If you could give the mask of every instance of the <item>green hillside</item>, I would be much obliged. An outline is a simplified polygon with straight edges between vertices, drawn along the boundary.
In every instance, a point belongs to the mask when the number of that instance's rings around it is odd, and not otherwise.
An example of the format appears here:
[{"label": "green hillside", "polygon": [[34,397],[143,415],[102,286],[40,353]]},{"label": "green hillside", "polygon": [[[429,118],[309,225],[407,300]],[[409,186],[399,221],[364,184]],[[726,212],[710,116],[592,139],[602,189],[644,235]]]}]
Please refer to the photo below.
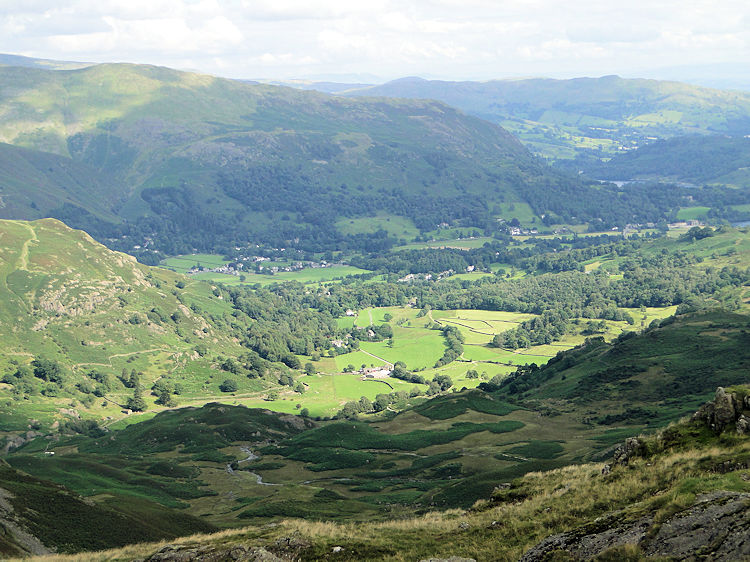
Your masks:
[{"label": "green hillside", "polygon": [[[64,156],[88,167],[92,176],[105,174],[116,182],[101,194],[110,210],[131,223],[120,231],[128,240],[111,243],[131,251],[150,237],[152,244],[173,255],[199,249],[228,248],[240,242],[271,242],[278,245],[305,245],[323,251],[334,245],[362,245],[367,239],[379,240],[375,232],[358,235],[338,230],[336,223],[340,217],[372,216],[382,211],[414,221],[421,230],[432,230],[442,222],[465,220],[476,222],[501,201],[525,201],[525,187],[532,183],[567,183],[534,161],[524,147],[503,129],[433,101],[355,100],[279,87],[245,83],[149,66],[103,64],[67,72],[18,67],[0,67],[0,103],[5,109],[0,119],[0,141]],[[78,194],[78,207],[55,215],[102,238],[105,227],[90,216],[90,201]],[[9,208],[25,209],[24,202],[14,201],[19,195],[9,191],[3,196]],[[34,182],[29,181],[27,199],[34,191]]]},{"label": "green hillside", "polygon": [[41,554],[79,552],[83,550],[99,550],[149,540],[170,539],[199,532],[211,532],[215,527],[186,513],[168,509],[143,499],[135,499],[125,502],[112,495],[95,503],[49,481],[36,478],[16,470],[0,459],[0,492],[3,496],[3,509],[0,520],[4,532],[0,536],[0,554],[4,559],[31,554]]},{"label": "green hillside", "polygon": [[[272,526],[252,526],[230,532],[180,539],[165,547],[163,543],[138,545],[128,549],[86,554],[91,561],[136,557],[156,561],[165,556],[189,556],[196,552],[217,558],[241,555],[251,557],[274,556],[304,560],[396,561],[437,559],[510,560],[670,560],[689,559],[697,552],[708,559],[741,560],[747,557],[746,537],[750,526],[747,515],[750,444],[747,434],[737,434],[734,420],[722,431],[711,431],[703,420],[684,421],[652,436],[631,441],[617,464],[594,463],[528,474],[498,489],[471,509],[391,519],[383,522],[323,523],[289,519]],[[748,393],[748,387],[733,388],[729,398],[742,400]],[[742,407],[731,416],[735,419],[750,411]]]},{"label": "green hillside", "polygon": [[566,80],[540,79],[501,80],[482,82],[453,82],[405,78],[381,85],[345,92],[347,96],[374,95],[404,98],[437,99],[470,113],[500,124],[521,138],[530,149],[554,160],[572,158],[577,154],[608,155],[645,144],[655,139],[691,134],[746,134],[750,120],[750,93],[718,90],[675,82],[639,79],[623,79],[617,76],[606,76],[599,78],[578,78]]},{"label": "green hillside", "polygon": [[38,152],[8,153],[9,163],[0,169],[0,188],[6,217],[20,219],[50,215],[85,231],[114,249],[127,252],[152,265],[165,256],[200,252],[230,254],[236,249],[289,248],[302,251],[306,259],[336,251],[372,254],[419,238],[429,239],[444,232],[479,232],[487,236],[504,233],[514,218],[536,228],[562,224],[594,224],[604,229],[633,222],[657,222],[686,204],[687,192],[644,189],[634,194],[583,181],[575,174],[553,170],[537,159],[504,128],[436,101],[365,97],[350,98],[275,86],[245,83],[144,65],[102,64],[75,70],[47,70],[23,67],[0,67],[0,104],[6,109],[0,117],[0,141]]},{"label": "green hillside", "polygon": [[750,316],[716,311],[709,311],[671,317],[655,322],[641,336],[633,332],[624,333],[611,343],[607,343],[601,338],[593,338],[577,348],[562,352],[538,369],[522,368],[496,385],[484,385],[489,391],[499,387],[499,396],[520,400],[524,405],[528,399],[538,406],[546,404],[554,411],[562,411],[574,404],[579,408],[591,407],[591,416],[587,421],[593,425],[616,427],[625,424],[662,425],[683,415],[704,401],[717,386],[729,386],[747,383],[747,369],[750,364],[750,352],[746,351]]},{"label": "green hillside", "polygon": [[[158,505],[201,517],[209,524],[236,527],[247,521],[279,521],[217,536],[211,544],[220,549],[238,539],[278,549],[284,532],[303,540],[294,546],[309,559],[317,559],[348,535],[342,559],[406,559],[439,553],[512,559],[549,534],[580,526],[617,508],[629,510],[614,522],[635,521],[644,513],[656,512],[660,521],[692,505],[698,493],[720,490],[747,492],[747,436],[733,432],[748,391],[733,383],[746,382],[748,316],[711,312],[665,321],[641,334],[622,338],[610,346],[596,341],[561,355],[547,367],[512,378],[494,396],[475,390],[451,395],[371,420],[315,424],[298,417],[218,404],[161,413],[150,420],[114,432],[34,440],[7,457],[13,468],[62,484],[90,498],[96,506],[110,506],[113,493],[126,514],[139,499],[145,522],[158,515]],[[714,394],[716,384],[728,385],[738,396],[732,418],[710,431],[703,420],[666,426],[691,413]],[[622,466],[607,467],[583,462],[610,460],[614,445],[645,429],[653,435],[631,443]],[[588,533],[603,531],[602,527],[586,527]],[[568,392],[577,385],[588,392]],[[435,507],[455,509],[437,514]],[[702,409],[709,423],[712,410]]]},{"label": "green hillside", "polygon": [[[22,430],[36,424],[41,427],[79,415],[100,420],[119,412],[133,392],[128,382],[131,373],[141,372],[139,384],[149,387],[157,379],[184,386],[184,393],[220,394],[217,381],[211,390],[200,390],[216,371],[212,365],[220,354],[236,356],[244,352],[236,340],[236,328],[228,320],[233,309],[210,284],[192,281],[171,272],[141,265],[131,256],[110,251],[81,231],[72,230],[53,218],[29,222],[0,220],[0,340],[3,346],[0,365],[4,378],[0,386],[0,428],[4,431]],[[264,384],[247,380],[244,387],[262,389]]]},{"label": "green hillside", "polygon": [[118,180],[93,170],[86,165],[55,154],[0,143],[0,219],[33,219],[64,214],[79,206],[96,219],[119,224],[119,219],[112,209],[112,202],[121,196],[123,189]]},{"label": "green hillside", "polygon": [[591,177],[614,180],[653,179],[668,181],[686,182],[697,185],[712,184],[721,184],[741,188],[750,187],[750,138],[721,136],[690,136],[688,137],[677,137],[644,146],[635,151],[615,155],[612,159],[606,162],[591,161],[581,161],[577,163],[581,170]]}]

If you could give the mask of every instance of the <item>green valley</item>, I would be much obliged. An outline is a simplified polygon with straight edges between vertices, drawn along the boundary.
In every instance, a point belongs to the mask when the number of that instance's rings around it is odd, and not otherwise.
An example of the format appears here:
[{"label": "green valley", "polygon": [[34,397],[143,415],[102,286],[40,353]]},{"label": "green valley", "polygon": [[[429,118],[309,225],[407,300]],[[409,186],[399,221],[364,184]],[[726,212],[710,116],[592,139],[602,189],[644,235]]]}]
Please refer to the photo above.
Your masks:
[{"label": "green valley", "polygon": [[750,249],[747,130],[750,100],[746,93],[619,77],[448,82],[408,78],[373,87],[295,82],[296,88],[136,64],[87,64],[0,55],[0,558],[40,556],[40,560],[247,561],[380,560],[400,561],[735,560],[748,557],[750,478]]}]

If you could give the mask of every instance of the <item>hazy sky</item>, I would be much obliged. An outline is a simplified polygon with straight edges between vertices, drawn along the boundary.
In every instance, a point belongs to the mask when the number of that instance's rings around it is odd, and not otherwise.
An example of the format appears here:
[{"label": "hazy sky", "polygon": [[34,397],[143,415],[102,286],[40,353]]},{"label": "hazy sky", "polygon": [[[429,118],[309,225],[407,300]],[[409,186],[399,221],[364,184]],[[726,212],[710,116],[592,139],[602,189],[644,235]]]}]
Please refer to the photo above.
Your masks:
[{"label": "hazy sky", "polygon": [[665,67],[726,63],[747,66],[750,59],[750,3],[746,0],[680,1],[640,0],[495,0],[125,0],[0,0],[0,52],[47,58],[98,62],[119,61],[156,64],[238,78],[280,78],[367,74],[387,79],[409,75],[453,79],[478,79],[532,75],[565,76],[614,74],[635,75]]}]

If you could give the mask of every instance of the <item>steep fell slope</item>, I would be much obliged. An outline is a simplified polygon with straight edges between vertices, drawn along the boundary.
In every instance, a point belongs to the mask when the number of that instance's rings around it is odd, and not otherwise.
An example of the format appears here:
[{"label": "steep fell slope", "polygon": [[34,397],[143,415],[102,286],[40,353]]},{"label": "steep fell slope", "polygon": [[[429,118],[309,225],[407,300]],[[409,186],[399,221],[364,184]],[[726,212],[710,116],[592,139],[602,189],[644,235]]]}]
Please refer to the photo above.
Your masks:
[{"label": "steep fell slope", "polygon": [[[442,222],[465,220],[476,223],[500,211],[502,201],[526,201],[525,188],[532,184],[577,183],[555,175],[534,160],[525,148],[501,127],[464,114],[439,102],[377,99],[348,99],[287,88],[245,83],[150,66],[104,64],[71,71],[52,71],[19,67],[0,67],[0,141],[62,155],[116,180],[117,189],[106,194],[110,210],[132,222],[121,234],[139,236],[137,246],[148,234],[166,251],[226,247],[239,241],[256,240],[324,247],[345,238],[332,226],[338,216],[368,216],[379,210],[408,217],[421,229],[431,230]],[[101,237],[101,226],[89,216],[85,198],[79,198],[79,214],[55,214]]]}]

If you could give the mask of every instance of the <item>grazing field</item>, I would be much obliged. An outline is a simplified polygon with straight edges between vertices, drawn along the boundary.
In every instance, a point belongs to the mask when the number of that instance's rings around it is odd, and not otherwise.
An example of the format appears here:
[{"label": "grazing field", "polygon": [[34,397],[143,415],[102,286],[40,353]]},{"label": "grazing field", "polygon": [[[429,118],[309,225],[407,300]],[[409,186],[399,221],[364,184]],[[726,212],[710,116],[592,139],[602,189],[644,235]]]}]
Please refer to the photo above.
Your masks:
[{"label": "grazing field", "polygon": [[228,285],[251,285],[255,284],[266,285],[285,282],[294,281],[304,284],[312,284],[330,281],[352,275],[359,275],[369,273],[369,271],[348,265],[338,265],[324,268],[306,268],[298,271],[288,272],[280,272],[273,275],[267,275],[251,273],[244,274],[244,282],[240,276],[217,273],[203,273],[195,274],[195,279],[218,282]]},{"label": "grazing field", "polygon": [[394,332],[393,345],[391,346],[386,342],[362,342],[361,349],[382,358],[391,363],[398,361],[404,362],[409,369],[419,370],[433,366],[438,359],[442,356],[445,349],[442,336],[439,331],[416,328],[401,328],[395,327]]},{"label": "grazing field", "polygon": [[489,237],[473,237],[469,238],[448,240],[436,240],[425,242],[417,242],[395,247],[394,250],[415,249],[442,248],[471,249],[480,248],[486,243],[496,240]]},{"label": "grazing field", "polygon": [[168,258],[161,262],[161,266],[179,273],[187,273],[191,268],[199,266],[210,269],[220,267],[230,262],[224,259],[223,256],[216,254],[187,254]]},{"label": "grazing field", "polygon": [[677,214],[677,219],[685,221],[686,220],[695,220],[707,217],[707,214],[710,209],[709,207],[701,206],[695,206],[693,207],[684,207],[679,210]]},{"label": "grazing field", "polygon": [[[558,341],[549,344],[514,350],[492,347],[490,343],[495,335],[514,328],[524,321],[534,318],[533,314],[477,310],[434,310],[420,318],[420,310],[409,307],[362,308],[355,318],[340,319],[341,324],[363,327],[382,324],[388,314],[393,331],[392,341],[360,342],[360,351],[339,355],[334,358],[336,371],[340,371],[350,364],[357,370],[363,365],[373,366],[400,361],[405,363],[408,369],[417,371],[428,380],[438,374],[449,374],[457,387],[472,387],[499,374],[509,374],[518,366],[534,363],[541,366],[560,352],[583,343],[587,336],[581,333],[588,325],[589,319],[573,320],[571,332]],[[605,321],[603,329],[591,335],[600,335],[611,341],[624,331],[641,330],[657,319],[663,319],[674,314],[676,306],[662,308],[620,309],[635,318],[634,326],[622,321]],[[464,352],[458,360],[436,369],[435,364],[445,350],[444,340],[440,331],[429,328],[433,324],[456,326],[464,337]],[[466,372],[478,371],[479,378],[466,378]]]},{"label": "grazing field", "polygon": [[380,230],[386,231],[389,235],[399,239],[412,240],[419,235],[419,231],[414,224],[412,220],[401,216],[383,213],[379,213],[375,216],[367,217],[361,217],[350,219],[346,218],[342,218],[336,221],[335,226],[343,235],[353,235],[367,233],[374,233]]},{"label": "grazing field", "polygon": [[[381,379],[370,379],[362,380],[360,374],[337,374],[319,373],[314,375],[302,376],[297,379],[305,388],[304,393],[300,394],[288,388],[272,391],[264,388],[254,392],[237,392],[223,395],[221,401],[226,403],[266,409],[279,412],[299,414],[302,408],[306,408],[311,416],[332,416],[338,412],[346,402],[359,400],[363,395],[373,401],[378,394],[387,394],[401,390],[410,391],[415,387],[426,390],[426,385],[410,383],[389,377]],[[191,404],[186,400],[183,405]],[[196,400],[195,405],[202,404]]]},{"label": "grazing field", "polygon": [[348,366],[351,365],[355,367],[355,369],[360,369],[363,364],[367,366],[377,366],[384,365],[385,361],[378,359],[363,351],[356,351],[341,355],[338,355],[334,358],[336,370],[341,371]]}]

